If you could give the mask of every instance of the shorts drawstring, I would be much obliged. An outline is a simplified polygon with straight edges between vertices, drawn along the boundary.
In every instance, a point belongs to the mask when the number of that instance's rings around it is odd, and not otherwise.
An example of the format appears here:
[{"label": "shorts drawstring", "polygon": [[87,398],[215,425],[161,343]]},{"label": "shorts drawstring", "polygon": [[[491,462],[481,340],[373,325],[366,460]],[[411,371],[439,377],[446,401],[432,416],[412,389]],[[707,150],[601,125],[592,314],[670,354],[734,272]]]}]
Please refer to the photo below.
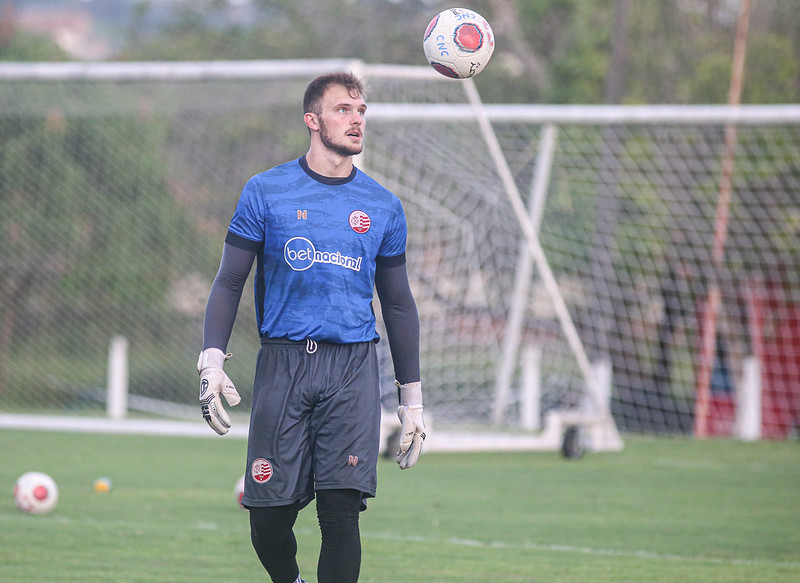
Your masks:
[{"label": "shorts drawstring", "polygon": [[308,354],[312,354],[316,352],[317,348],[317,342],[310,338],[306,338],[306,351]]}]

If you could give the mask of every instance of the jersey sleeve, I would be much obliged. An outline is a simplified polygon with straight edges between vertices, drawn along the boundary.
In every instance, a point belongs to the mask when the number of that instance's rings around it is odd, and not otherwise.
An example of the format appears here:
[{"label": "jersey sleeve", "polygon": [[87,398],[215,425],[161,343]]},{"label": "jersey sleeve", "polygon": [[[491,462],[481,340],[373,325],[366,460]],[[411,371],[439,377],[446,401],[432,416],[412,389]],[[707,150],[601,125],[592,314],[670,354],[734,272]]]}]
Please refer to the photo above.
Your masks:
[{"label": "jersey sleeve", "polygon": [[260,243],[264,241],[265,235],[265,198],[262,194],[257,177],[253,177],[246,184],[242,191],[228,230],[232,234],[246,240]]},{"label": "jersey sleeve", "polygon": [[399,199],[395,197],[394,201],[395,205],[393,216],[388,225],[379,250],[378,256],[383,258],[399,256],[405,253],[407,237],[407,224],[403,206]]}]

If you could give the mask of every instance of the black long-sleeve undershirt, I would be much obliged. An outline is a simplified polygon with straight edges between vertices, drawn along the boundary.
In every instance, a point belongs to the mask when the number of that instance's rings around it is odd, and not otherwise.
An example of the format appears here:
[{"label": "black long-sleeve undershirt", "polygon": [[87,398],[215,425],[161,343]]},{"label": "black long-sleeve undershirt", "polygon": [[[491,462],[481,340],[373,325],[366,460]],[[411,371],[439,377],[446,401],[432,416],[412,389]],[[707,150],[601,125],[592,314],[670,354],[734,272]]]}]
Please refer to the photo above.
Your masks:
[{"label": "black long-sleeve undershirt", "polygon": [[219,268],[211,288],[206,307],[204,325],[204,349],[214,347],[225,351],[232,331],[245,283],[251,270],[256,253],[225,243]]},{"label": "black long-sleeve undershirt", "polygon": [[397,381],[403,384],[420,380],[419,346],[420,326],[417,308],[410,288],[405,262],[389,265],[383,264],[379,259],[376,266],[375,286],[381,305],[381,311],[386,329]]}]

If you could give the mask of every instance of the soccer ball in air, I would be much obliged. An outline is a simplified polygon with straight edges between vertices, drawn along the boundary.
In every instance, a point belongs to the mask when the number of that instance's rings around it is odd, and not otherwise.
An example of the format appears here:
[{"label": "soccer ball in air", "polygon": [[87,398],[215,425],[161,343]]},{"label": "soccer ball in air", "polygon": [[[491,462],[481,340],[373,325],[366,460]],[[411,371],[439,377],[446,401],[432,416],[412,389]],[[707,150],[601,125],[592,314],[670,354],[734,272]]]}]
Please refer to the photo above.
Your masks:
[{"label": "soccer ball in air", "polygon": [[23,512],[40,515],[49,513],[56,507],[59,496],[59,489],[53,478],[43,472],[27,472],[18,478],[15,484],[13,492],[16,505]]},{"label": "soccer ball in air", "polygon": [[450,78],[461,79],[472,77],[482,71],[491,59],[495,44],[494,35],[489,23],[479,14],[466,8],[450,8],[439,13],[432,19],[427,28],[423,40],[423,50],[430,65],[438,72]]},{"label": "soccer ball in air", "polygon": [[244,493],[244,487],[245,477],[243,474],[236,483],[234,487],[234,498],[237,504],[240,508],[244,508],[242,505],[242,500]]}]

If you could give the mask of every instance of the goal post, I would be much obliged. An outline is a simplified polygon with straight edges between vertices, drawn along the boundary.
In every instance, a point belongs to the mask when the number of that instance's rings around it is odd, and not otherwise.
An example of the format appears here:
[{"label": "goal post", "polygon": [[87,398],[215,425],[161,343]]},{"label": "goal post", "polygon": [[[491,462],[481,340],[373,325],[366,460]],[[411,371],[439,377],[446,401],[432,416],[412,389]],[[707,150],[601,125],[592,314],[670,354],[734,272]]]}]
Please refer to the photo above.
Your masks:
[{"label": "goal post", "polygon": [[[514,212],[522,230],[527,246],[554,307],[562,331],[575,358],[585,384],[589,405],[579,416],[567,422],[567,426],[594,428],[601,427],[602,431],[593,431],[589,446],[596,451],[622,450],[622,442],[610,412],[610,401],[603,398],[599,380],[595,374],[552,270],[538,238],[538,230],[527,212],[520,193],[474,83],[469,79],[465,87],[470,104],[475,108],[477,120]],[[541,164],[535,168],[534,183],[545,180],[549,173],[554,143],[554,131],[551,125],[545,127],[550,129],[544,134],[545,142],[542,148]],[[495,407],[493,420],[496,424],[501,421],[508,388],[498,383],[495,389]],[[561,443],[563,433],[559,427],[556,433]],[[537,199],[532,197],[531,204],[536,205]],[[515,334],[511,328],[506,334]],[[505,366],[501,358],[499,367]],[[553,424],[552,415],[549,420]],[[546,188],[546,182],[541,188]],[[514,325],[513,319],[509,324]]]},{"label": "goal post", "polygon": [[[103,411],[96,387],[103,386],[109,338],[118,332],[129,338],[129,407],[152,415],[158,401],[194,406],[196,374],[192,374],[208,288],[218,263],[220,242],[241,187],[250,175],[303,154],[308,143],[299,108],[306,83],[319,73],[350,68],[366,79],[368,87],[367,147],[356,163],[401,198],[408,218],[408,268],[421,319],[421,351],[427,410],[433,419],[432,448],[559,449],[565,432],[580,425],[594,450],[620,449],[619,432],[692,434],[703,306],[711,257],[708,245],[726,125],[736,124],[738,133],[727,256],[719,274],[722,293],[716,358],[710,381],[709,430],[712,435],[786,437],[797,429],[800,402],[800,323],[800,210],[800,106],[568,106],[482,103],[472,81],[447,80],[428,67],[374,65],[352,60],[176,63],[0,63],[0,139],[4,154],[0,228],[5,253],[0,268],[0,413]],[[248,287],[229,347],[237,356],[225,366],[243,394],[239,423],[250,404],[247,383],[255,355],[251,291]],[[380,342],[388,412],[392,399],[390,358]]]},{"label": "goal post", "polygon": [[[427,122],[477,123],[525,238],[535,252],[538,230],[521,203],[518,188],[509,178],[502,155],[498,155],[489,123],[516,127],[531,124],[530,140],[543,128],[588,128],[621,133],[645,132],[656,136],[631,139],[634,150],[642,143],[657,153],[658,139],[685,143],[686,152],[667,151],[660,171],[647,160],[641,169],[637,160],[597,160],[610,165],[612,177],[626,163],[633,165],[645,190],[656,190],[659,194],[649,193],[655,209],[665,214],[648,219],[659,224],[658,254],[643,258],[652,263],[639,266],[643,296],[635,310],[652,310],[643,316],[642,337],[608,330],[588,330],[589,335],[610,337],[615,346],[594,346],[596,365],[587,359],[579,334],[570,334],[571,322],[568,310],[556,311],[577,362],[595,404],[604,402],[592,370],[608,370],[608,379],[628,377],[626,390],[611,396],[618,415],[627,408],[645,413],[627,427],[691,434],[691,410],[694,397],[699,325],[691,310],[681,310],[680,339],[675,339],[675,315],[657,277],[669,278],[668,253],[677,254],[677,263],[692,263],[702,274],[709,259],[702,236],[708,226],[715,176],[719,163],[725,127],[733,123],[747,128],[751,134],[744,155],[747,168],[739,177],[739,189],[766,188],[768,196],[760,201],[749,192],[740,198],[738,226],[746,228],[733,253],[741,254],[726,266],[738,286],[745,286],[749,279],[777,260],[796,267],[786,270],[780,285],[786,288],[792,307],[798,302],[797,245],[791,242],[797,231],[781,221],[780,215],[797,216],[797,195],[777,177],[767,186],[753,172],[754,167],[768,168],[796,184],[798,169],[798,128],[800,109],[797,105],[761,106],[574,106],[476,105],[474,98],[470,104],[380,104],[375,118]],[[752,416],[753,399],[723,394],[731,388],[722,386],[717,401],[715,435],[741,435],[735,429]],[[491,422],[509,421],[503,414],[518,363],[512,364],[518,343],[514,340],[500,350]],[[735,386],[752,385],[752,359],[747,352],[752,340],[745,329],[737,329],[730,332],[737,354],[732,370]],[[784,413],[783,428],[797,426],[797,394],[800,387],[795,372],[788,371],[793,380],[773,389],[789,408]],[[795,354],[797,332],[791,329],[775,349],[786,354]],[[515,339],[518,307],[511,303],[504,340]],[[727,299],[728,318],[737,318],[739,287]],[[779,152],[753,148],[754,143],[779,140]],[[570,423],[593,419],[574,407],[567,416]],[[537,262],[540,279],[549,280],[546,255]],[[702,292],[687,289],[682,302],[699,302]],[[559,306],[559,286],[545,286],[554,305]],[[635,198],[630,183],[617,192],[625,205],[625,197]],[[547,155],[550,139],[541,137],[538,156]],[[757,223],[760,214],[775,217],[777,224]],[[613,423],[606,443],[617,444]],[[648,225],[637,236],[647,246]],[[614,282],[615,291],[629,294],[638,290],[620,289],[620,282]],[[640,340],[649,353],[636,355]],[[677,387],[676,373],[683,376],[684,387]],[[678,348],[682,353],[680,359],[672,357]],[[688,191],[687,184],[692,182],[696,192]],[[744,271],[741,255],[747,255]],[[621,250],[608,249],[610,256]],[[537,166],[532,181],[541,170]],[[640,357],[644,362],[630,363]]]},{"label": "goal post", "polygon": [[[528,244],[521,244],[518,261],[515,272],[513,298],[510,306],[508,320],[508,329],[503,338],[501,358],[497,368],[496,392],[493,406],[492,421],[498,424],[502,422],[505,410],[510,400],[517,358],[521,347],[520,342],[526,309],[527,298],[530,294],[534,264]],[[534,232],[538,233],[547,191],[553,155],[557,138],[557,128],[552,124],[547,124],[542,127],[541,148],[537,157],[527,209]],[[530,360],[530,356],[534,352],[523,360]]]}]

